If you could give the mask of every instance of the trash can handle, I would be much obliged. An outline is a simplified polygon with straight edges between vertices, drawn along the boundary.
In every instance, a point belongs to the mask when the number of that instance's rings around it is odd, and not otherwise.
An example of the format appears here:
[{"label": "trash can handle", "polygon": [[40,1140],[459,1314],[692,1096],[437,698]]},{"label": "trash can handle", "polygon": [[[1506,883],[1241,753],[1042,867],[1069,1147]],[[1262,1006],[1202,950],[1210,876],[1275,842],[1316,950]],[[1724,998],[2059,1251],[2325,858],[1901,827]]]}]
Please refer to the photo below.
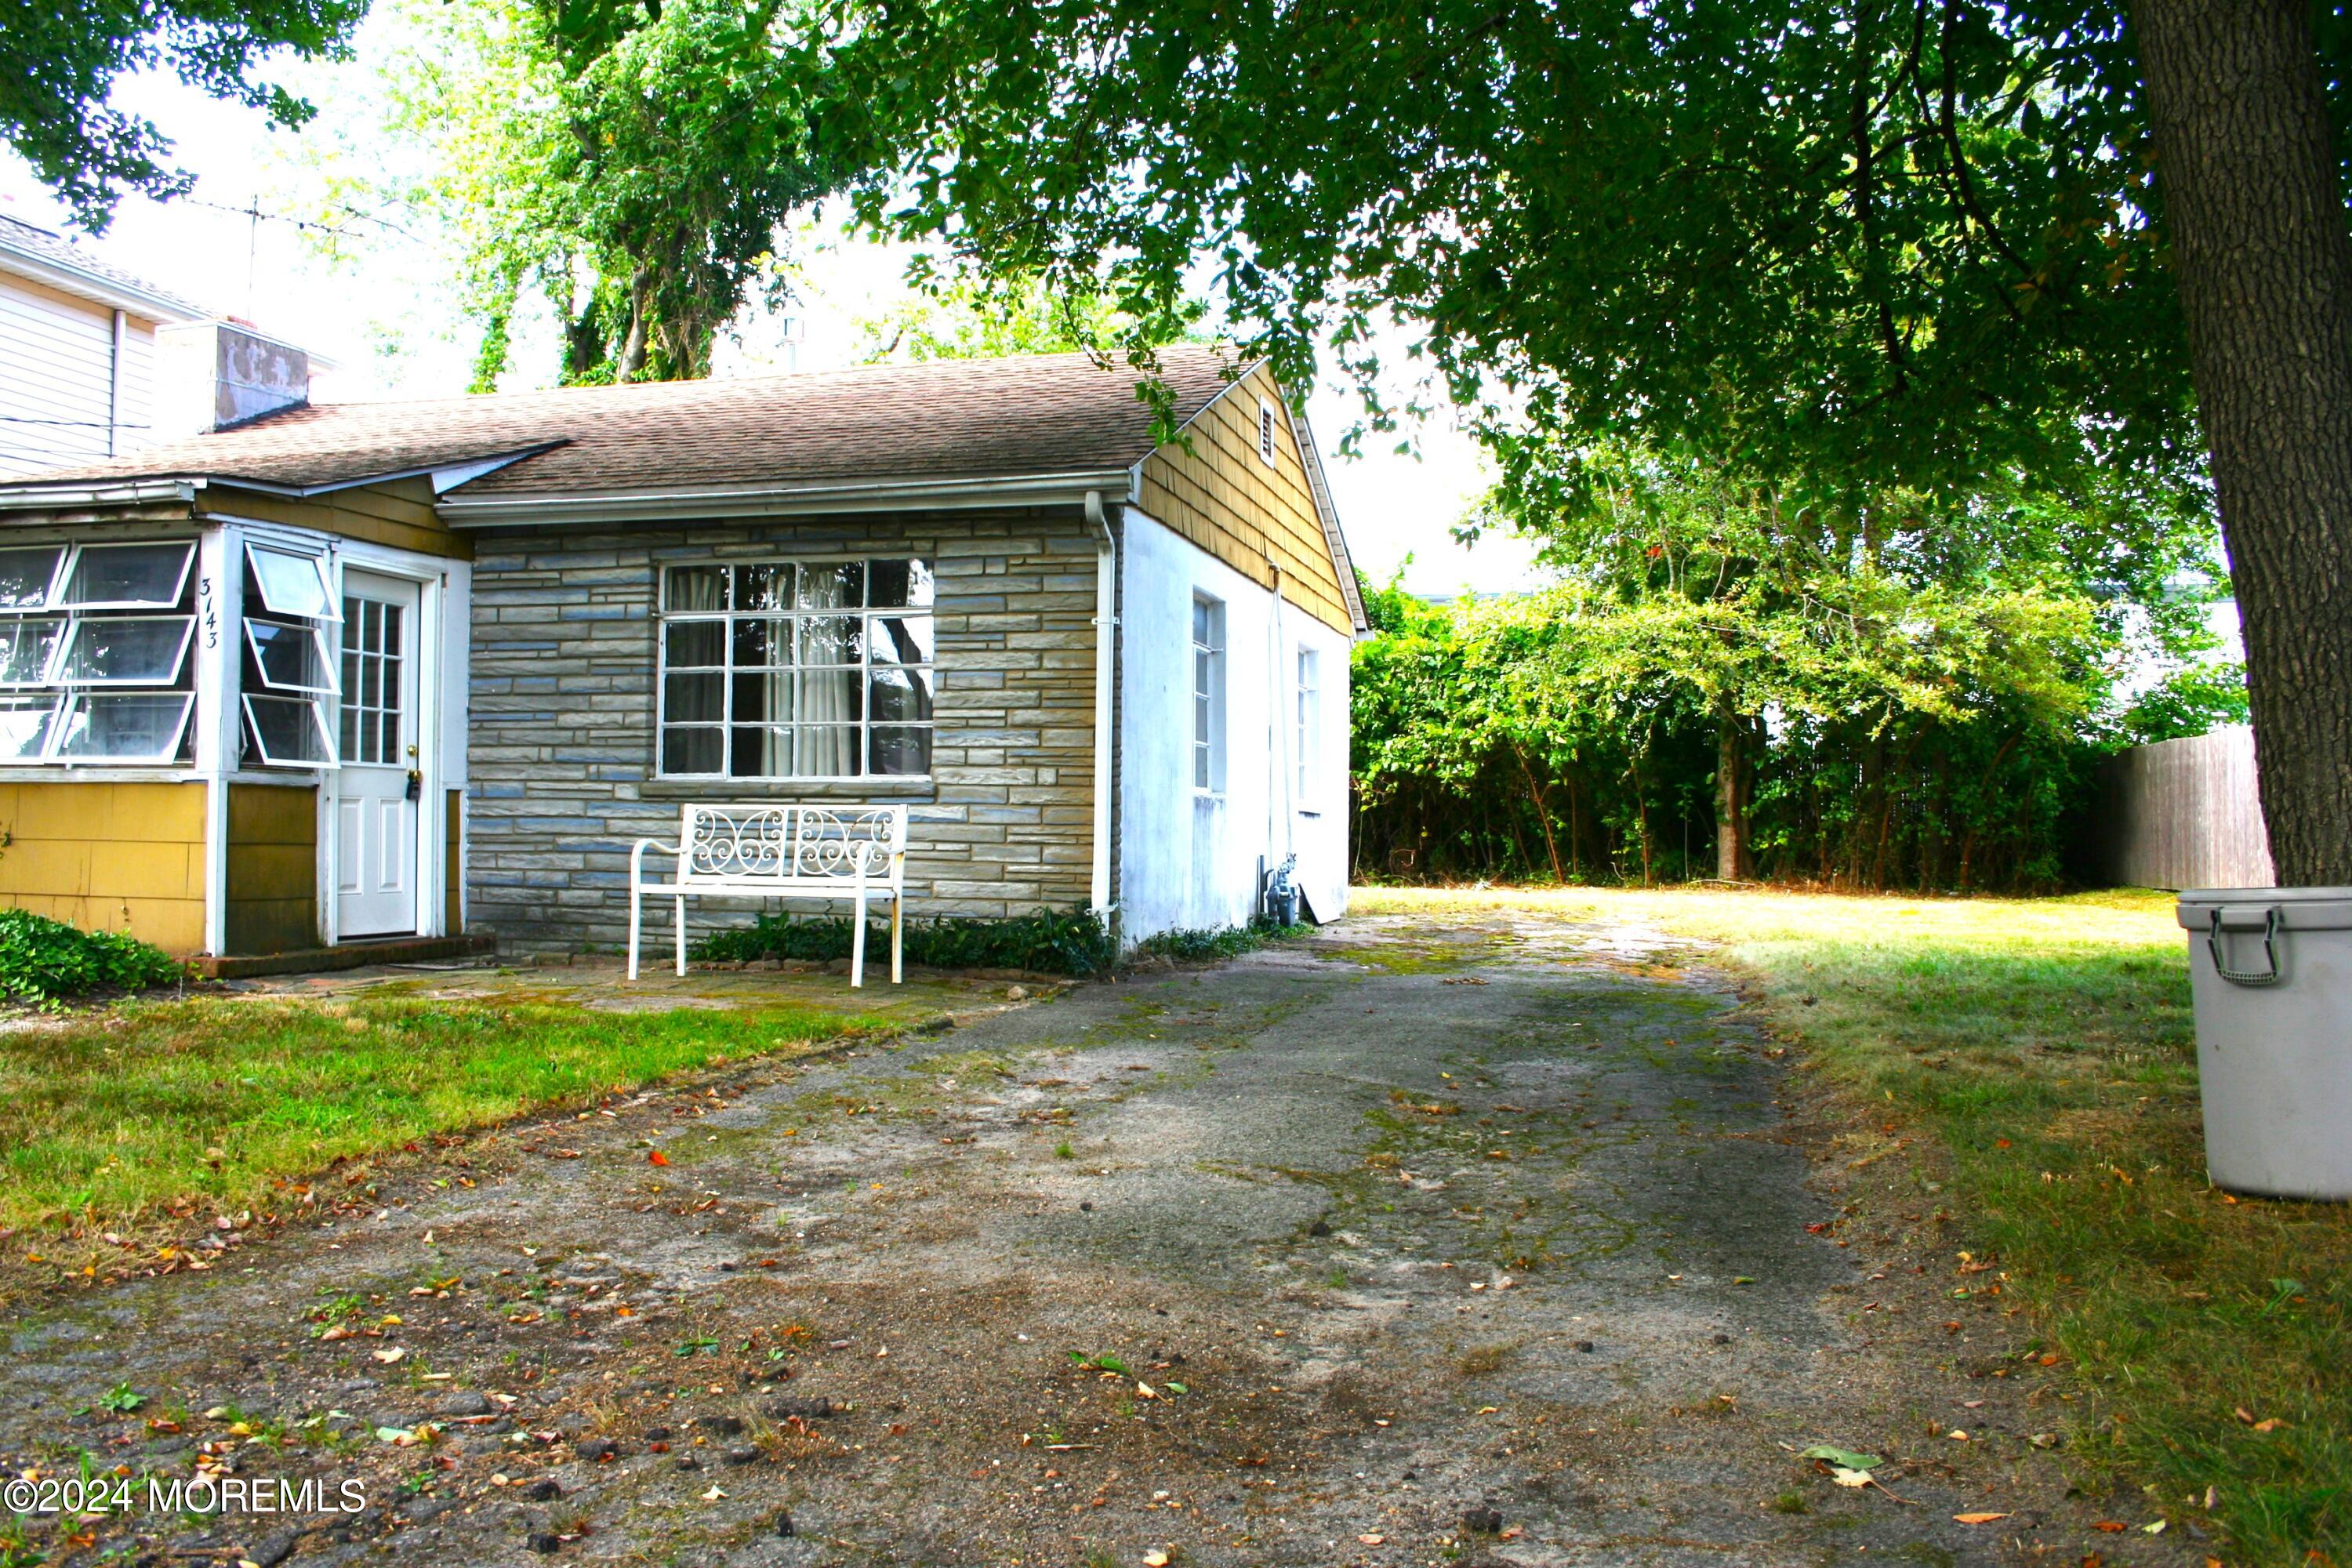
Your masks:
[{"label": "trash can handle", "polygon": [[2223,930],[2223,911],[2219,906],[2211,909],[2208,935],[2209,947],[2216,971],[2222,979],[2235,984],[2252,987],[2277,984],[2281,976],[2274,940],[2279,929],[2279,910],[2274,906],[2266,910],[2263,936],[2263,952],[2267,967],[2265,971],[2237,971],[2231,967],[2226,956],[2226,942]]}]

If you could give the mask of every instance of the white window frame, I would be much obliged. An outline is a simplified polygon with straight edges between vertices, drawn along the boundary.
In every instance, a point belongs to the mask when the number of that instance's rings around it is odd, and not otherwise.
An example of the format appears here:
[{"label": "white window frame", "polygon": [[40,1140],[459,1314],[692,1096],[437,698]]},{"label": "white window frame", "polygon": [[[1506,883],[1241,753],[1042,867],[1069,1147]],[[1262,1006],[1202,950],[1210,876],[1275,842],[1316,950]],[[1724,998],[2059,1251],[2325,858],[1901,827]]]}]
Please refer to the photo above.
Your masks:
[{"label": "white window frame", "polygon": [[0,606],[0,613],[14,616],[47,611],[56,605],[62,593],[63,567],[73,551],[68,544],[7,545],[4,548],[10,553],[47,551],[53,552],[50,574],[40,599],[33,605]]},{"label": "white window frame", "polygon": [[[195,693],[149,687],[129,691],[121,688],[93,687],[75,689],[61,699],[52,719],[44,758],[79,767],[167,765],[175,761],[186,734],[195,699]],[[169,743],[161,751],[142,754],[112,753],[100,755],[68,754],[63,744],[76,710],[92,701],[116,697],[181,698],[180,716],[169,732]]]},{"label": "white window frame", "polygon": [[[338,662],[327,637],[327,623],[313,624],[272,613],[266,616],[245,616],[241,617],[243,638],[266,693],[317,696],[338,694]],[[307,635],[311,640],[323,683],[316,686],[280,681],[270,675],[253,629],[257,624]]]},{"label": "white window frame", "polygon": [[[661,781],[706,781],[754,785],[782,783],[875,785],[885,789],[927,785],[932,777],[939,735],[936,710],[940,681],[936,562],[921,555],[812,554],[742,558],[711,558],[665,563],[657,575],[655,669],[656,718],[652,777]],[[929,735],[929,765],[918,773],[735,773],[729,769],[733,742],[735,677],[733,623],[739,619],[781,620],[791,626],[795,660],[791,665],[760,667],[762,670],[845,669],[848,666],[802,666],[797,660],[802,620],[842,616],[859,621],[859,717],[854,726],[860,766],[870,768],[875,721],[871,710],[875,671],[905,670],[929,678],[933,717],[926,720],[885,722],[882,728],[920,731]],[[735,573],[744,568],[792,566],[797,582],[800,571],[861,563],[866,569],[865,598],[870,602],[873,565],[906,562],[929,576],[933,602],[923,605],[803,607],[797,603],[783,610],[736,610],[731,604]],[[677,772],[667,768],[669,628],[677,623],[713,622],[721,627],[720,664],[687,666],[680,673],[716,673],[720,679],[721,705],[717,721],[680,720],[679,728],[717,730],[720,742],[717,772]],[[873,621],[916,616],[931,623],[928,660],[912,664],[874,659]],[[668,587],[672,574],[714,569],[727,573],[725,602],[713,610],[671,610]]]},{"label": "white window frame", "polygon": [[[0,607],[0,622],[58,621],[63,625],[37,680],[0,680],[0,695],[27,711],[39,710],[38,696],[47,695],[48,727],[37,754],[0,758],[0,769],[142,767],[190,768],[194,763],[180,757],[197,702],[191,666],[197,616],[179,611],[194,569],[198,545],[193,539],[166,538],[16,546],[6,548],[58,552],[41,602]],[[82,627],[93,620],[137,620],[178,623],[182,634],[168,675],[163,679],[79,678],[68,680],[65,672]],[[102,755],[69,753],[64,745],[77,712],[97,702],[140,696],[179,700],[179,717],[163,751]],[[68,592],[86,557],[92,552],[175,549],[182,552],[171,597],[74,601]],[[126,616],[116,612],[136,610],[163,613]]]},{"label": "white window frame", "polygon": [[62,686],[77,691],[85,689],[114,689],[138,688],[167,690],[184,668],[194,631],[194,616],[111,616],[94,624],[178,623],[182,634],[168,674],[161,679],[143,678],[73,677],[66,673],[72,660],[74,647],[84,627],[95,623],[69,614],[64,632],[49,660],[47,685]]},{"label": "white window frame", "polygon": [[1196,795],[1222,795],[1226,784],[1226,608],[1223,601],[1198,590],[1192,596],[1192,621],[1189,637],[1192,666],[1191,766],[1188,782]]},{"label": "white window frame", "polygon": [[1297,809],[1307,815],[1320,814],[1313,803],[1313,792],[1320,773],[1322,695],[1319,649],[1302,645],[1295,648],[1294,709]]},{"label": "white window frame", "polygon": [[[342,617],[329,563],[324,556],[247,540],[245,546],[246,561],[268,619],[339,623]],[[269,578],[259,563],[264,557],[305,563],[316,575],[322,608],[314,611],[278,604],[271,594]]]},{"label": "white window frame", "polygon": [[16,627],[36,621],[56,621],[59,626],[58,639],[50,648],[37,675],[32,679],[10,679],[0,676],[0,692],[38,690],[60,684],[54,677],[61,653],[70,635],[74,619],[67,613],[44,609],[0,612],[0,621]]},{"label": "white window frame", "polygon": [[[50,606],[65,611],[100,611],[139,609],[170,610],[175,608],[184,595],[197,549],[194,541],[129,541],[93,544],[74,543],[59,575],[53,580]],[[184,550],[172,595],[164,599],[142,599],[74,601],[68,593],[83,560],[91,553],[154,547],[179,544]]]},{"label": "white window frame", "polygon": [[[238,565],[254,592],[240,595],[239,626],[223,679],[226,688],[238,692],[237,767],[323,773],[341,766],[339,746],[341,647],[336,633],[343,619],[332,561],[322,552],[246,539]],[[325,684],[315,687],[289,685],[271,679],[252,630],[256,621],[310,633]],[[270,752],[252,705],[254,700],[305,702],[311,709],[312,727],[320,738],[320,755],[316,758],[277,757]],[[259,563],[263,557],[308,563],[322,592],[320,611],[283,605],[270,596],[268,575]],[[249,666],[259,685],[249,689],[242,672]]]},{"label": "white window frame", "polygon": [[1279,418],[1273,401],[1262,398],[1258,401],[1257,448],[1260,458],[1269,468],[1277,466]]},{"label": "white window frame", "polygon": [[[253,752],[264,767],[308,770],[328,769],[339,765],[335,733],[326,725],[318,698],[268,691],[260,693],[240,692],[239,702],[252,744]],[[320,745],[320,758],[278,758],[271,755],[252,706],[257,698],[264,701],[299,702],[309,711]]]}]

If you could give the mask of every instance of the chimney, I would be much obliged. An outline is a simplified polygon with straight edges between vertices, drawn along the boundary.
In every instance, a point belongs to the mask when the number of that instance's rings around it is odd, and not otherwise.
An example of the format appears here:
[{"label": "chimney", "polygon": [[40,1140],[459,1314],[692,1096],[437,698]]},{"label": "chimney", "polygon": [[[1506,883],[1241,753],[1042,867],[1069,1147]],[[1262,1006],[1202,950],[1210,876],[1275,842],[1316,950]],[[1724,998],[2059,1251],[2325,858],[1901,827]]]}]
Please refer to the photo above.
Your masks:
[{"label": "chimney", "polygon": [[164,439],[228,428],[309,402],[311,358],[305,351],[267,336],[247,323],[231,320],[160,326],[156,331],[154,418],[157,437]]}]

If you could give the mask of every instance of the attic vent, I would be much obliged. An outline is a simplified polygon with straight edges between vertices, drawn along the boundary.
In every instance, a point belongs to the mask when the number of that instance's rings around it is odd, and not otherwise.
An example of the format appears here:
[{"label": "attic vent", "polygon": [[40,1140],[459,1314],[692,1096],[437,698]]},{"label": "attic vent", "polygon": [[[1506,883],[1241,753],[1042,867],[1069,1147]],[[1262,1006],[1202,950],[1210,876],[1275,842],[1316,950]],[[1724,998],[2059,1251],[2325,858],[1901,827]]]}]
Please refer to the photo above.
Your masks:
[{"label": "attic vent", "polygon": [[1258,414],[1258,449],[1260,458],[1269,466],[1276,464],[1276,416],[1274,405],[1270,401],[1260,399]]}]

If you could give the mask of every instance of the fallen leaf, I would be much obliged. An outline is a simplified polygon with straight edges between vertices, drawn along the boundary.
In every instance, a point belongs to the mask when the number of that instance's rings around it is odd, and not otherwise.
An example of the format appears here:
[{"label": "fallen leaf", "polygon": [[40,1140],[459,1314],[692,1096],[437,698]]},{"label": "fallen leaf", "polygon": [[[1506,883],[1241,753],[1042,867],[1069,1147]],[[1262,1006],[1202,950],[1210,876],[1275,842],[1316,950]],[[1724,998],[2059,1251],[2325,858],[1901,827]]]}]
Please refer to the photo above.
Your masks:
[{"label": "fallen leaf", "polygon": [[395,1363],[404,1359],[406,1353],[404,1348],[399,1347],[373,1351],[372,1353],[374,1359],[383,1363],[389,1364]]},{"label": "fallen leaf", "polygon": [[2168,1521],[2163,1519],[2159,1519],[2141,1528],[2143,1532],[2152,1535],[2161,1534],[2167,1529]]},{"label": "fallen leaf", "polygon": [[670,1161],[659,1149],[649,1151],[648,1157],[648,1163],[657,1166],[669,1166]]},{"label": "fallen leaf", "polygon": [[718,1485],[714,1484],[700,1495],[703,1501],[719,1501],[727,1496]]},{"label": "fallen leaf", "polygon": [[2272,1417],[2252,1424],[2252,1430],[2258,1433],[2268,1433],[2284,1426],[2289,1424],[2279,1418]]},{"label": "fallen leaf", "polygon": [[2128,1528],[2123,1521],[2109,1520],[2094,1521],[2093,1528],[2104,1532],[2114,1533],[2121,1533]]},{"label": "fallen leaf", "polygon": [[1832,1467],[1832,1478],[1836,1485],[1848,1488],[1861,1488],[1870,1485],[1872,1479],[1868,1471],[1838,1467]]},{"label": "fallen leaf", "polygon": [[1867,1471],[1885,1462],[1881,1457],[1857,1453],[1831,1445],[1820,1444],[1804,1449],[1799,1454],[1800,1458],[1819,1459],[1843,1468]]},{"label": "fallen leaf", "polygon": [[1358,1538],[1360,1543],[1370,1546],[1376,1546],[1383,1543],[1386,1538],[1382,1533],[1360,1533]]},{"label": "fallen leaf", "polygon": [[1964,1524],[1974,1525],[1988,1523],[2011,1517],[2009,1512],[1974,1511],[1953,1515],[1954,1520]]},{"label": "fallen leaf", "polygon": [[1171,1559],[1170,1553],[1164,1550],[1155,1549],[1145,1553],[1141,1560],[1146,1568],[1166,1568]]}]

